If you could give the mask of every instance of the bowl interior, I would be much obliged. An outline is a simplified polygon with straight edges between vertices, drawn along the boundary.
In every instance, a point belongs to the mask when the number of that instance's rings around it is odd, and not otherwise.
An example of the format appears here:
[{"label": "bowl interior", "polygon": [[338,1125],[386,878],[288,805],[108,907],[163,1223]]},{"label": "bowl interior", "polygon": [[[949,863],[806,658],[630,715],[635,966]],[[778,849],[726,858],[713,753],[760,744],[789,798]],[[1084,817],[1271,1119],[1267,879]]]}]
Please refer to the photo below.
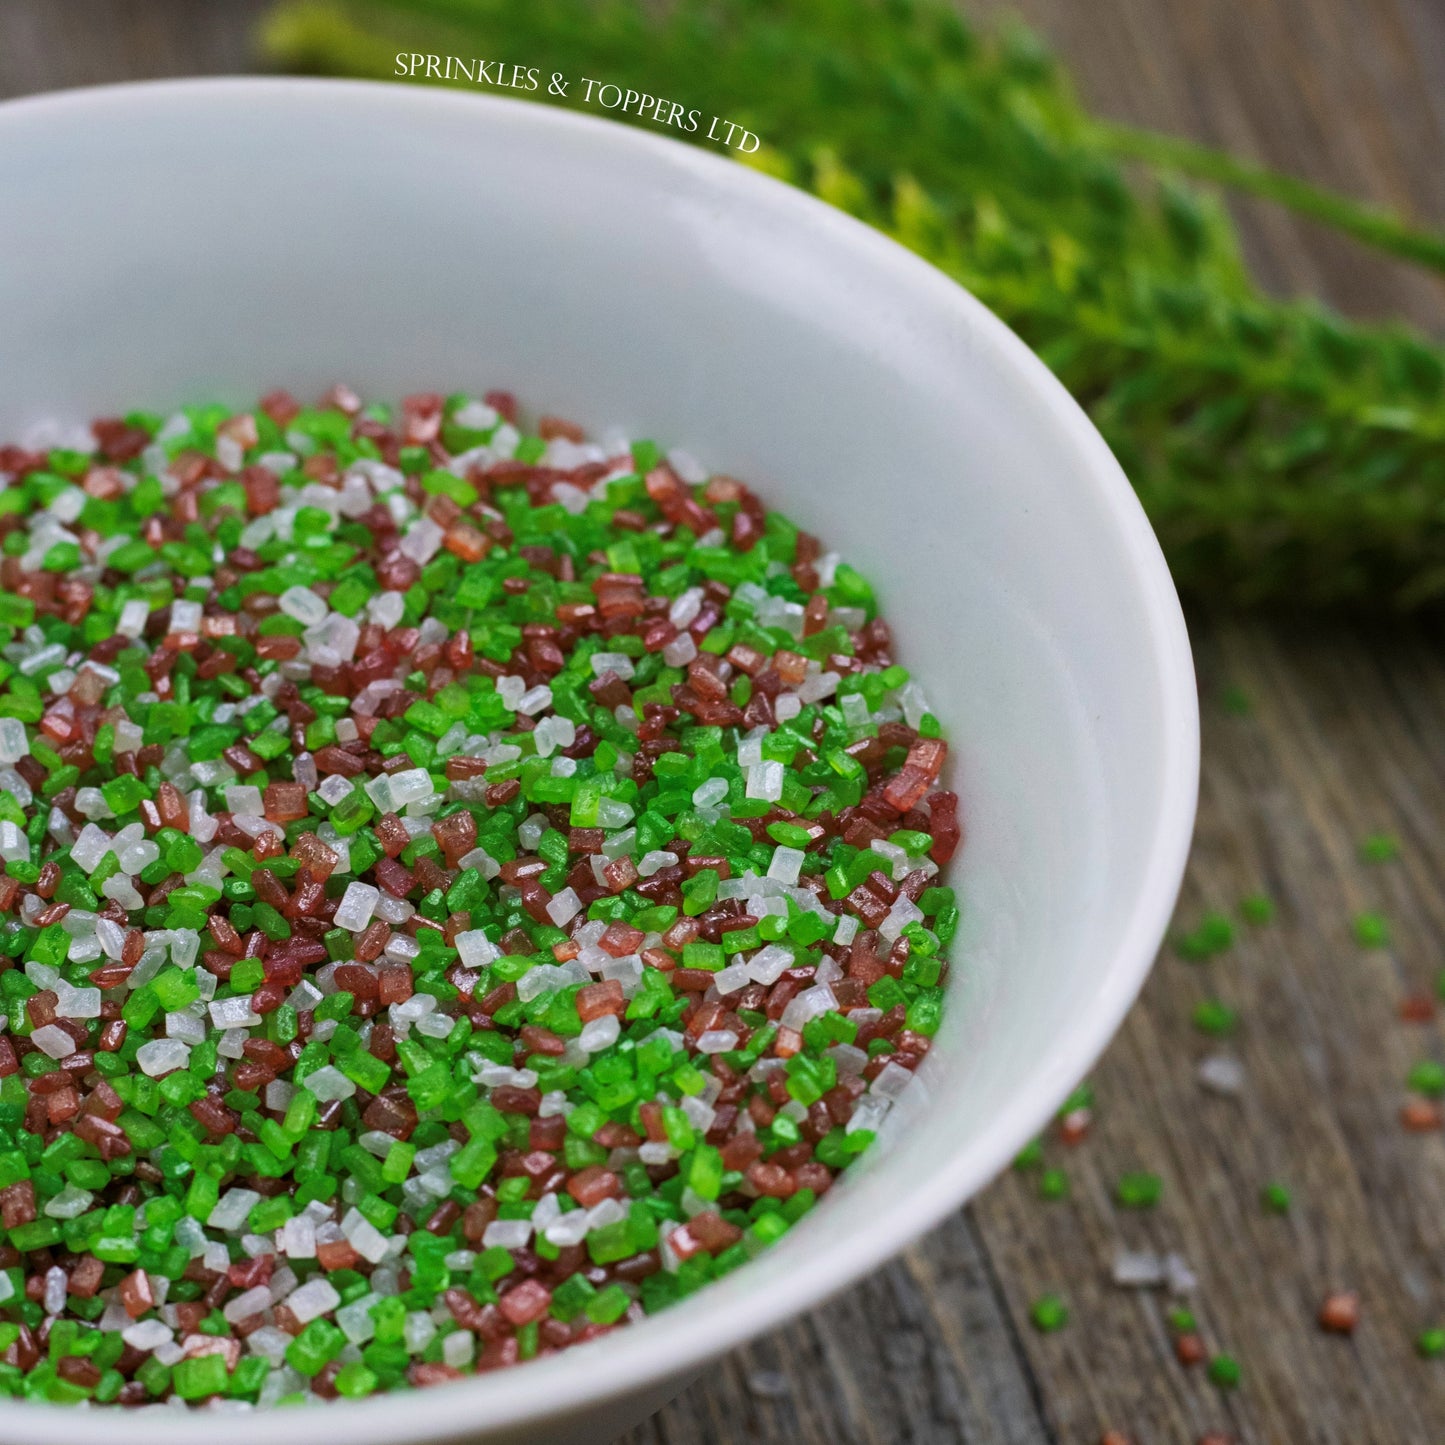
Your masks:
[{"label": "bowl interior", "polygon": [[[528,1424],[686,1368],[808,1303],[876,1263],[979,1186],[1025,1141],[1091,1063],[1137,990],[1166,922],[1187,848],[1198,758],[1192,675],[1178,606],[1149,528],[1105,446],[1039,362],[975,301],[898,248],[815,202],[735,165],[635,131],[514,102],[395,87],[252,80],[117,88],[0,107],[0,436],[11,440],[36,422],[216,397],[244,404],[277,384],[311,396],[340,379],[371,395],[510,387],[532,408],[686,447],[711,467],[744,477],[874,580],[900,648],[950,735],[968,838],[953,873],[964,903],[952,1002],[927,1073],[928,1100],[808,1223],[762,1259],[666,1316],[559,1360],[428,1395],[346,1407],[353,1439],[541,1437]],[[182,1424],[6,1409],[5,1438],[138,1439]],[[307,1427],[289,1413],[268,1424],[279,1441]]]}]

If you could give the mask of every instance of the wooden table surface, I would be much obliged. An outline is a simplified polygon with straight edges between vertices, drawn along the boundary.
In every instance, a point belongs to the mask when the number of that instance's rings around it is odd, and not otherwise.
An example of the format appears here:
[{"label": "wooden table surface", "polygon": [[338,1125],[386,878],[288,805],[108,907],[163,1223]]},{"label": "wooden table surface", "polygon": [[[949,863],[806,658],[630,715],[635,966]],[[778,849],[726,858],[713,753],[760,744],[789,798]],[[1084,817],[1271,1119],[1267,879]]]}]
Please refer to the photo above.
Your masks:
[{"label": "wooden table surface", "polygon": [[[1047,1141],[1048,1162],[1068,1171],[1070,1198],[1044,1203],[1034,1174],[1012,1173],[887,1269],[808,1318],[736,1352],[626,1442],[630,1445],[757,1441],[836,1445],[1032,1445],[1039,1441],[1091,1445],[1113,1428],[1141,1445],[1186,1445],[1213,1430],[1245,1442],[1413,1445],[1445,1439],[1445,1359],[1418,1359],[1412,1343],[1424,1326],[1445,1325],[1445,1134],[1407,1134],[1398,1119],[1412,1062],[1445,1057],[1441,1024],[1401,1022],[1401,997],[1433,990],[1445,935],[1445,666],[1433,628],[1192,618],[1203,711],[1204,765],[1197,839],[1178,914],[1181,929],[1263,890],[1278,916],[1208,963],[1185,963],[1169,948],[1095,1077],[1094,1123],[1082,1144]],[[1445,5],[1421,0],[1014,0],[1071,63],[1083,94],[1103,112],[1216,142],[1445,227]],[[256,68],[250,41],[258,0],[0,0],[0,95],[123,78]],[[1241,205],[1249,259],[1270,287],[1322,295],[1353,315],[1403,315],[1445,332],[1445,287],[1269,207]],[[1239,1359],[1243,1384],[1227,1393],[1176,1361],[1165,1290],[1121,1288],[1110,1281],[1118,1250],[1177,1251],[1199,1277],[1189,1302],[1208,1348]],[[1330,1290],[1357,1292],[1362,1316],[1353,1338],[1322,1333],[1314,1319]],[[1197,1061],[1221,1050],[1244,1065],[1244,1091],[1222,1098],[1199,1087]],[[1192,1009],[1212,997],[1239,1009],[1240,1029],[1221,1047],[1192,1028]],[[1112,1195],[1121,1173],[1159,1173],[1164,1197],[1154,1210],[1120,1210]],[[1029,1324],[1030,1303],[1049,1291],[1068,1301],[1071,1324],[1044,1336]],[[1352,919],[1370,909],[1389,918],[1390,946],[1362,949]],[[1358,843],[1375,831],[1400,837],[1397,861],[1365,864]],[[1262,1184],[1286,1181],[1295,1201],[1286,1217],[1261,1209]]]}]

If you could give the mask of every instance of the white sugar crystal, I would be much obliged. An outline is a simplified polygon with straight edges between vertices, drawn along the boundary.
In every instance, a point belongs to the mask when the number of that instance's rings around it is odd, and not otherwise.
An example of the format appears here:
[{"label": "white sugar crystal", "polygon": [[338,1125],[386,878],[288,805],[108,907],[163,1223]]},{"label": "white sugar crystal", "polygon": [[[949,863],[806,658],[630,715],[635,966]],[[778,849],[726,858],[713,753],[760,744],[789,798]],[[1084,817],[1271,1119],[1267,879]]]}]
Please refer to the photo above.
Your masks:
[{"label": "white sugar crystal", "polygon": [[368,615],[370,619],[385,628],[393,628],[400,622],[405,610],[405,599],[402,593],[394,591],[386,591],[375,596],[368,602]]},{"label": "white sugar crystal", "polygon": [[8,767],[0,768],[0,792],[9,794],[16,803],[23,808],[29,806],[33,801],[33,793],[28,783],[15,769]]},{"label": "white sugar crystal", "polygon": [[219,1056],[228,1059],[239,1059],[244,1057],[244,1044],[248,1035],[244,1029],[229,1029],[222,1034],[217,1046]]},{"label": "white sugar crystal", "polygon": [[422,1352],[435,1336],[437,1332],[437,1324],[428,1313],[421,1311],[414,1311],[407,1314],[403,1328],[403,1342],[409,1353],[416,1354]]},{"label": "white sugar crystal", "polygon": [[424,565],[432,559],[440,549],[446,534],[444,529],[429,518],[422,517],[412,525],[400,543],[398,550],[419,564]]},{"label": "white sugar crystal", "polygon": [[825,982],[806,989],[790,1000],[780,1020],[781,1027],[799,1031],[812,1018],[837,1007],[837,999]]},{"label": "white sugar crystal", "polygon": [[886,1099],[897,1100],[914,1081],[914,1075],[910,1070],[895,1062],[890,1061],[878,1074],[871,1085],[871,1092]]},{"label": "white sugar crystal", "polygon": [[388,1252],[388,1240],[366,1218],[353,1208],[343,1219],[341,1230],[354,1250],[371,1263],[378,1263]]},{"label": "white sugar crystal", "polygon": [[1237,1095],[1242,1091],[1245,1081],[1245,1072],[1240,1060],[1227,1055],[1217,1054],[1208,1056],[1199,1062],[1196,1071],[1196,1076],[1201,1086],[1210,1092],[1225,1096]]},{"label": "white sugar crystal", "polygon": [[768,801],[778,801],[782,798],[784,779],[784,768],[781,762],[766,760],[758,763],[748,769],[747,775],[746,796],[753,799]]},{"label": "white sugar crystal", "polygon": [[1198,1286],[1198,1277],[1182,1256],[1176,1253],[1168,1253],[1165,1258],[1165,1282],[1168,1289],[1172,1294],[1181,1295],[1192,1293]]},{"label": "white sugar crystal", "polygon": [[816,674],[810,674],[797,689],[797,695],[803,703],[813,703],[818,702],[831,695],[836,688],[841,676],[835,672],[826,671]]},{"label": "white sugar crystal", "polygon": [[588,1214],[586,1210],[578,1209],[559,1216],[545,1227],[543,1233],[549,1243],[562,1247],[568,1247],[582,1242],[589,1230]]},{"label": "white sugar crystal", "polygon": [[334,921],[336,926],[355,933],[364,930],[371,922],[380,894],[376,887],[360,881],[352,881],[348,885],[335,913]]},{"label": "white sugar crystal", "polygon": [[690,633],[684,631],[666,645],[661,653],[666,664],[673,667],[684,667],[698,656],[698,650],[695,642]]},{"label": "white sugar crystal", "polygon": [[132,599],[123,604],[116,625],[117,634],[133,639],[140,638],[145,628],[150,610],[149,604],[144,599]]},{"label": "white sugar crystal", "polygon": [[328,1064],[308,1075],[300,1083],[309,1091],[322,1103],[353,1097],[356,1092],[357,1085],[332,1065]]},{"label": "white sugar crystal", "polygon": [[748,965],[739,959],[714,975],[714,985],[719,995],[724,997],[745,987],[750,980]]},{"label": "white sugar crystal", "polygon": [[703,599],[702,589],[694,587],[686,590],[675,599],[669,610],[669,620],[674,627],[684,629],[690,626],[700,613]]},{"label": "white sugar crystal", "polygon": [[140,1046],[135,1058],[143,1073],[151,1077],[157,1077],[186,1066],[190,1053],[189,1045],[179,1040],[169,1038],[152,1040]]},{"label": "white sugar crystal", "polygon": [[589,1229],[599,1229],[618,1222],[627,1217],[627,1207],[616,1198],[606,1198],[588,1212]]},{"label": "white sugar crystal", "polygon": [[131,1325],[122,1331],[122,1337],[125,1343],[141,1351],[153,1351],[159,1346],[173,1340],[173,1330],[159,1319],[151,1318]]},{"label": "white sugar crystal", "polygon": [[470,1330],[455,1330],[445,1337],[442,1344],[443,1363],[455,1368],[460,1368],[470,1363],[475,1353],[476,1337]]},{"label": "white sugar crystal", "polygon": [[89,1191],[79,1188],[72,1184],[67,1184],[62,1190],[46,1203],[43,1212],[49,1217],[65,1219],[74,1218],[86,1212],[95,1196]]},{"label": "white sugar crystal", "polygon": [[138,840],[122,848],[118,854],[118,858],[122,871],[133,876],[159,860],[160,852],[159,846],[148,840]]},{"label": "white sugar crystal", "polygon": [[375,1323],[370,1314],[371,1308],[380,1301],[381,1295],[373,1290],[337,1310],[334,1317],[336,1323],[352,1345],[363,1345],[375,1336]]},{"label": "white sugar crystal", "polygon": [[479,928],[472,928],[458,934],[454,944],[465,968],[484,968],[501,957],[501,949]]},{"label": "white sugar crystal", "polygon": [[928,701],[920,686],[916,682],[910,681],[901,688],[898,694],[898,700],[903,712],[905,721],[910,727],[917,728],[924,714],[930,710]]},{"label": "white sugar crystal", "polygon": [[202,621],[202,605],[198,602],[179,599],[172,602],[169,629],[170,633],[199,633]]},{"label": "white sugar crystal", "polygon": [[336,1308],[341,1303],[341,1297],[334,1287],[324,1278],[315,1278],[295,1289],[285,1300],[286,1306],[303,1325]]},{"label": "white sugar crystal", "polygon": [[532,1235],[532,1225],[529,1219],[511,1220],[497,1219],[488,1224],[483,1235],[482,1244],[485,1249],[500,1247],[507,1249],[517,1249],[525,1246]]},{"label": "white sugar crystal", "polygon": [[106,918],[97,918],[95,924],[96,936],[106,956],[113,960],[119,960],[122,954],[126,930],[113,920]]},{"label": "white sugar crystal", "polygon": [[1111,1269],[1111,1278],[1116,1285],[1126,1288],[1152,1288],[1164,1283],[1164,1264],[1159,1255],[1151,1251],[1134,1251],[1121,1249],[1116,1253]]},{"label": "white sugar crystal", "polygon": [[204,1041],[206,1032],[204,1020],[191,1013],[188,1009],[165,1014],[167,1038],[179,1040],[190,1045],[198,1044]]},{"label": "white sugar crystal", "polygon": [[389,775],[391,798],[394,807],[399,807],[433,796],[434,788],[429,774],[425,768],[414,768]]},{"label": "white sugar crystal", "polygon": [[318,624],[325,620],[329,613],[328,604],[308,587],[293,586],[283,591],[278,600],[281,611],[310,627]]},{"label": "white sugar crystal", "polygon": [[582,911],[583,905],[574,889],[567,887],[562,890],[551,899],[546,908],[548,916],[556,927],[562,928]]},{"label": "white sugar crystal", "polygon": [[117,902],[128,911],[141,908],[145,902],[128,878],[122,874],[115,874],[105,880],[101,887],[101,892],[108,898]]},{"label": "white sugar crystal", "polygon": [[634,809],[623,800],[607,797],[599,799],[597,818],[599,826],[608,829],[620,829],[632,822],[635,815]]},{"label": "white sugar crystal", "polygon": [[635,674],[635,665],[631,657],[623,653],[609,652],[597,652],[589,659],[594,676],[600,677],[609,670],[625,681],[632,679]]},{"label": "white sugar crystal", "polygon": [[839,916],[833,940],[835,944],[842,946],[851,945],[859,932],[860,922],[856,916],[849,914],[844,914]]},{"label": "white sugar crystal", "polygon": [[53,1264],[45,1273],[45,1312],[49,1315],[58,1315],[65,1307],[65,1287],[66,1273],[58,1264]]},{"label": "white sugar crystal", "polygon": [[31,1034],[31,1040],[44,1054],[53,1059],[63,1059],[76,1052],[78,1045],[68,1032],[55,1024],[49,1024],[37,1029]]},{"label": "white sugar crystal", "polygon": [[[353,792],[351,781],[338,774],[332,774],[323,780],[317,790],[319,796],[330,807],[334,807]],[[338,735],[340,730],[338,723]]]},{"label": "white sugar crystal", "polygon": [[500,415],[494,408],[482,401],[476,400],[468,400],[453,413],[452,420],[458,427],[478,431],[490,431],[500,421]]},{"label": "white sugar crystal", "polygon": [[515,711],[528,716],[534,716],[551,706],[553,700],[552,689],[544,683],[526,691],[518,702]]},{"label": "white sugar crystal", "polygon": [[716,807],[726,799],[729,787],[727,779],[714,777],[706,780],[693,791],[692,800],[694,806],[700,808]]},{"label": "white sugar crystal", "polygon": [[664,868],[676,866],[679,860],[677,854],[666,850],[652,850],[645,854],[637,866],[639,875],[644,878],[652,876]]},{"label": "white sugar crystal", "polygon": [[908,869],[908,855],[906,850],[883,839],[873,839],[870,844],[871,851],[878,853],[888,865],[887,873],[895,880],[900,880],[906,876]]},{"label": "white sugar crystal", "polygon": [[[59,978],[55,985],[58,999],[56,1012],[59,1017],[78,1019],[99,1017],[101,1009],[101,990],[96,987],[74,987]],[[70,955],[74,959],[74,949]]]},{"label": "white sugar crystal", "polygon": [[790,948],[772,942],[754,954],[747,966],[749,977],[755,982],[766,985],[775,983],[785,971],[793,966],[794,956]]},{"label": "white sugar crystal", "polygon": [[732,1030],[705,1030],[698,1037],[696,1044],[697,1051],[704,1054],[719,1054],[728,1052],[736,1048],[738,1043],[738,1035]]},{"label": "white sugar crystal", "polygon": [[905,894],[899,894],[879,927],[880,936],[890,942],[895,941],[909,923],[922,923],[924,916],[922,912]]},{"label": "white sugar crystal", "polygon": [[859,1101],[845,1128],[845,1133],[852,1133],[860,1130],[877,1131],[891,1106],[891,1100],[875,1094],[867,1094]]},{"label": "white sugar crystal", "polygon": [[271,1304],[269,1289],[263,1285],[259,1285],[245,1291],[228,1302],[221,1311],[228,1322],[234,1323],[260,1313]]},{"label": "white sugar crystal", "polygon": [[243,785],[225,787],[224,794],[227,809],[235,817],[262,817],[264,813],[263,799],[260,787]]},{"label": "white sugar crystal", "polygon": [[559,716],[549,716],[540,721],[533,734],[538,756],[547,757],[560,748],[569,748],[576,740],[576,726],[570,719]]},{"label": "white sugar crystal", "polygon": [[24,723],[18,718],[2,718],[0,722],[0,763],[13,764],[28,754],[29,750]]},{"label": "white sugar crystal", "polygon": [[262,1024],[263,1018],[252,1010],[250,995],[239,995],[209,1003],[209,1012],[213,1024],[219,1029],[246,1028]]},{"label": "white sugar crystal", "polygon": [[588,1053],[595,1053],[611,1046],[620,1034],[620,1022],[616,1015],[608,1014],[591,1020],[586,1023],[577,1039],[579,1046]]},{"label": "white sugar crystal", "polygon": [[252,1208],[260,1201],[261,1195],[256,1191],[239,1187],[234,1187],[226,1190],[205,1220],[208,1227],[231,1233],[239,1232],[246,1221]]},{"label": "white sugar crystal", "polygon": [[737,747],[736,760],[739,767],[746,770],[762,762],[762,746],[764,738],[764,731],[760,729],[756,734],[740,740]]},{"label": "white sugar crystal", "polygon": [[30,845],[24,832],[12,821],[0,821],[0,857],[9,862],[21,861],[30,862]]},{"label": "white sugar crystal", "polygon": [[805,856],[804,851],[791,847],[780,845],[775,850],[766,875],[772,879],[790,885],[797,883]]},{"label": "white sugar crystal", "polygon": [[278,1241],[281,1251],[291,1258],[314,1258],[316,1253],[315,1222],[306,1214],[290,1218],[281,1228]]}]

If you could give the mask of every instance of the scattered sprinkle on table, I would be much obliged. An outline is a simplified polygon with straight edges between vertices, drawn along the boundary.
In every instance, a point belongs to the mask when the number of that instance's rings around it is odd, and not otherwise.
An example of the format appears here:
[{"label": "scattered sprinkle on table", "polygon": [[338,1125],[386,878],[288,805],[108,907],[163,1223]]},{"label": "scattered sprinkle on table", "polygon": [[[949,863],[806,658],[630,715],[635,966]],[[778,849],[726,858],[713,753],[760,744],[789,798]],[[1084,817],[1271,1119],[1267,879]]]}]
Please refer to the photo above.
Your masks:
[{"label": "scattered sprinkle on table", "polygon": [[1200,1002],[1193,1011],[1192,1018],[1195,1028],[1206,1035],[1221,1037],[1229,1035],[1237,1028],[1238,1016],[1235,1010],[1221,1001],[1211,999]]},{"label": "scattered sprinkle on table", "polygon": [[1281,1215],[1288,1214],[1292,1206],[1292,1195],[1288,1187],[1282,1183],[1275,1181],[1266,1184],[1261,1192],[1261,1201],[1265,1209],[1269,1212]]},{"label": "scattered sprinkle on table", "polygon": [[1228,917],[1220,913],[1212,913],[1204,916],[1195,929],[1176,940],[1176,951],[1186,960],[1195,962],[1202,961],[1228,950],[1235,941],[1234,925]]},{"label": "scattered sprinkle on table", "polygon": [[1047,1168],[1041,1172],[1038,1183],[1038,1191],[1040,1198],[1051,1202],[1060,1200],[1068,1196],[1070,1189],[1067,1173],[1060,1168]]},{"label": "scattered sprinkle on table", "polygon": [[1445,1119],[1439,1104],[1427,1099],[1411,1099],[1401,1106],[1400,1117],[1401,1124],[1407,1131],[1421,1133],[1438,1131]]},{"label": "scattered sprinkle on table", "polygon": [[1068,1320],[1069,1312],[1063,1300],[1057,1294],[1046,1294],[1035,1301],[1030,1311],[1030,1317],[1036,1329],[1042,1333],[1051,1333],[1062,1329]]},{"label": "scattered sprinkle on table", "polygon": [[1186,1368],[1191,1368],[1203,1362],[1207,1357],[1207,1349],[1201,1336],[1191,1331],[1179,1334],[1175,1341],[1175,1353],[1177,1361]]},{"label": "scattered sprinkle on table", "polygon": [[1151,1208],[1159,1202],[1163,1192],[1163,1181],[1157,1174],[1143,1171],[1125,1173],[1117,1182],[1115,1196],[1118,1203],[1123,1207],[1137,1209]]},{"label": "scattered sprinkle on table", "polygon": [[1356,916],[1353,925],[1355,939],[1360,946],[1371,949],[1388,947],[1390,943],[1390,933],[1387,920],[1379,912],[1365,912]]},{"label": "scattered sprinkle on table", "polygon": [[1274,920],[1276,911],[1273,901],[1265,894],[1259,893],[1243,898],[1239,905],[1239,911],[1242,918],[1251,925],[1260,926],[1268,924]]},{"label": "scattered sprinkle on table", "polygon": [[1423,1060],[1412,1066],[1407,1076],[1407,1085],[1412,1091],[1434,1098],[1445,1094],[1445,1066],[1434,1060]]},{"label": "scattered sprinkle on table", "polygon": [[1242,1376],[1241,1368],[1233,1356],[1221,1352],[1210,1359],[1208,1367],[1208,1378],[1221,1389],[1234,1389],[1240,1384]]},{"label": "scattered sprinkle on table", "polygon": [[1412,993],[1403,998],[1399,1007],[1399,1017],[1405,1023],[1429,1023],[1435,1018],[1437,1011],[1436,1001],[1429,995],[1424,993]]},{"label": "scattered sprinkle on table", "polygon": [[1358,1295],[1352,1292],[1339,1291],[1327,1295],[1321,1305],[1318,1316],[1320,1327],[1326,1332],[1348,1335],[1353,1333],[1359,1322],[1360,1308]]}]

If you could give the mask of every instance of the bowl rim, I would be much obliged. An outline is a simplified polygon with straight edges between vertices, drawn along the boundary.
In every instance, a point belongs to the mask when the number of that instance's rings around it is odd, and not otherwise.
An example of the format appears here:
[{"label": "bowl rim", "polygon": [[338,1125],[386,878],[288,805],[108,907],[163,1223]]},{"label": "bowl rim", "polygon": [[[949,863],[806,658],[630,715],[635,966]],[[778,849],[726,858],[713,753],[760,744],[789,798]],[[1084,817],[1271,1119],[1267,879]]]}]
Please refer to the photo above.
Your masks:
[{"label": "bowl rim", "polygon": [[[876,229],[773,177],[692,145],[594,115],[510,97],[394,82],[264,76],[227,76],[132,82],[43,93],[0,103],[0,147],[16,127],[81,116],[106,117],[241,99],[259,105],[324,106],[332,116],[389,108],[398,124],[448,111],[486,128],[549,130],[630,152],[638,163],[661,162],[740,206],[759,207],[825,244],[845,249],[888,275],[889,282],[956,316],[980,352],[1046,409],[1078,458],[1077,485],[1091,487],[1127,556],[1146,623],[1148,651],[1137,660],[1155,674],[1162,742],[1161,791],[1145,875],[1115,934],[1109,978],[1050,1060],[1050,1067],[992,1120],[964,1155],[947,1162],[842,1256],[815,1249],[780,1292],[723,1300],[714,1294],[725,1282],[701,1292],[717,1308],[693,1309],[697,1296],[656,1317],[574,1351],[434,1389],[329,1403],[325,1426],[357,1445],[448,1438],[458,1431],[512,1432],[685,1379],[709,1360],[823,1302],[895,1255],[987,1184],[1040,1129],[1109,1043],[1143,984],[1168,925],[1188,856],[1198,792],[1199,718],[1191,650],[1183,613],[1158,541],[1124,472],[1089,418],[1038,356],[998,317],[962,286]],[[164,1445],[192,1440],[200,1419],[189,1413],[93,1411],[0,1400],[0,1436],[48,1445],[104,1440],[110,1445]],[[251,1441],[257,1425],[254,1412],[207,1413],[203,1429],[219,1445]],[[269,1412],[267,1427],[279,1445],[304,1440],[317,1416],[300,1410]]]}]

